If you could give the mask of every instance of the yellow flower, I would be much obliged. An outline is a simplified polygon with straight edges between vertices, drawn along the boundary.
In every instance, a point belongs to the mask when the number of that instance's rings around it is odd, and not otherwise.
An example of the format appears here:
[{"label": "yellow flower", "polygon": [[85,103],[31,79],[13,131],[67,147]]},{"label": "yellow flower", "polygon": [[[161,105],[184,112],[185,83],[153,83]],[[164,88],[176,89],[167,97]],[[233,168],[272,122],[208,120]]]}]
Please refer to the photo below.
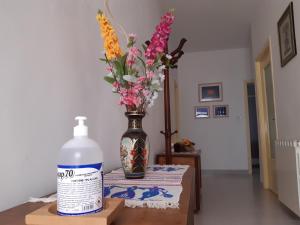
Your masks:
[{"label": "yellow flower", "polygon": [[117,35],[115,31],[107,17],[105,16],[103,12],[99,11],[96,17],[97,21],[98,21],[101,32],[101,35],[104,40],[104,47],[106,54],[107,59],[110,60],[115,59],[115,58],[120,56],[123,55],[122,51],[120,47]]}]

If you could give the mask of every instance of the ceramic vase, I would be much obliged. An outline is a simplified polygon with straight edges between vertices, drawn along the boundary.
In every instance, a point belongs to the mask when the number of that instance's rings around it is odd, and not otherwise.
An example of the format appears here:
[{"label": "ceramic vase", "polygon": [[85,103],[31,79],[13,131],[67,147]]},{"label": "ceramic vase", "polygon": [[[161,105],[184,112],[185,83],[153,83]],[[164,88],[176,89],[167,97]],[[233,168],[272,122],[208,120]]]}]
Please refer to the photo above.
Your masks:
[{"label": "ceramic vase", "polygon": [[121,139],[120,150],[120,157],[125,176],[128,179],[135,179],[144,178],[148,162],[149,154],[149,142],[147,134],[144,131],[142,127],[142,120],[146,113],[142,112],[132,111],[131,113],[130,111],[125,113],[128,119],[128,129],[123,135]]}]

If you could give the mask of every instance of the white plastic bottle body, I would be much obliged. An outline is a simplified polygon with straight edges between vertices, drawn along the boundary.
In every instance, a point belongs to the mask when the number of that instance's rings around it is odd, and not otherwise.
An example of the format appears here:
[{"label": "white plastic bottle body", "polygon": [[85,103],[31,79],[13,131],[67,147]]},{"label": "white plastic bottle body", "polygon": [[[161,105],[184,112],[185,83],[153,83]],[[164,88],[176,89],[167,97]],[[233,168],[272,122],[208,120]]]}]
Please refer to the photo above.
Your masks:
[{"label": "white plastic bottle body", "polygon": [[58,164],[69,165],[76,165],[91,164],[96,163],[103,162],[103,154],[98,145],[96,142],[86,137],[76,137],[64,144],[59,154],[58,160]]},{"label": "white plastic bottle body", "polygon": [[103,209],[103,154],[97,143],[85,136],[74,137],[74,138],[66,143],[59,152],[57,171],[57,211],[59,215],[81,215],[99,212]]}]

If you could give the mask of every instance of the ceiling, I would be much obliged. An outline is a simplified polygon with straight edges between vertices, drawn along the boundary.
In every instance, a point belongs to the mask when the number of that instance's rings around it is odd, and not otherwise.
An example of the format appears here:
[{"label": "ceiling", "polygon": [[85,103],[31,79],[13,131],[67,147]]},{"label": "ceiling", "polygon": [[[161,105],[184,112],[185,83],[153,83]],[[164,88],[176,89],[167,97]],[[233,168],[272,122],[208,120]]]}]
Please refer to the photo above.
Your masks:
[{"label": "ceiling", "polygon": [[202,51],[233,48],[237,48],[250,47],[250,25],[260,0],[161,0],[162,7],[165,11],[173,7],[175,10],[176,19],[173,28],[173,33],[170,39],[171,44],[174,47],[178,45],[179,40],[184,36],[188,41],[185,47],[185,51],[188,52]]}]

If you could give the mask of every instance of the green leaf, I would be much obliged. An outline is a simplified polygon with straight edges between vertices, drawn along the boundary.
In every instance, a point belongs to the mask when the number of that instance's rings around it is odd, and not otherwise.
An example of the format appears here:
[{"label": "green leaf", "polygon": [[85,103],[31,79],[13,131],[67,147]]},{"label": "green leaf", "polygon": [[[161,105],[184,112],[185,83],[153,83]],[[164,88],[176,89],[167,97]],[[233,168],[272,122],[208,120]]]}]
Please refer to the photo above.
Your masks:
[{"label": "green leaf", "polygon": [[121,58],[120,56],[120,62],[123,64],[125,64],[128,54],[124,54]]},{"label": "green leaf", "polygon": [[115,81],[115,79],[111,77],[107,76],[106,77],[105,75],[104,80],[111,84],[113,84]]},{"label": "green leaf", "polygon": [[145,52],[147,50],[147,46],[144,44],[142,44],[142,46]]},{"label": "green leaf", "polygon": [[111,71],[110,73],[105,76],[105,77],[114,78],[113,73]]},{"label": "green leaf", "polygon": [[104,61],[104,62],[108,63],[108,60],[104,58],[99,58],[100,61]]},{"label": "green leaf", "polygon": [[115,64],[116,72],[117,75],[123,75],[124,73],[123,65],[119,62],[121,61],[116,60],[114,63]]},{"label": "green leaf", "polygon": [[128,73],[126,73],[130,75],[134,74],[134,70],[130,68],[128,68]]},{"label": "green leaf", "polygon": [[146,67],[146,65],[144,61],[141,57],[138,56],[137,58],[139,59],[142,64],[145,69]]},{"label": "green leaf", "polygon": [[137,57],[142,64],[144,69],[145,75],[147,71],[146,65],[143,59],[142,58],[138,56],[139,57]]},{"label": "green leaf", "polygon": [[124,74],[123,79],[129,82],[134,83],[138,80],[137,79],[135,76],[129,75],[125,75]]},{"label": "green leaf", "polygon": [[123,71],[125,75],[126,74],[128,73],[126,63],[127,58],[128,54],[123,55],[120,59],[120,62],[123,67]]}]

